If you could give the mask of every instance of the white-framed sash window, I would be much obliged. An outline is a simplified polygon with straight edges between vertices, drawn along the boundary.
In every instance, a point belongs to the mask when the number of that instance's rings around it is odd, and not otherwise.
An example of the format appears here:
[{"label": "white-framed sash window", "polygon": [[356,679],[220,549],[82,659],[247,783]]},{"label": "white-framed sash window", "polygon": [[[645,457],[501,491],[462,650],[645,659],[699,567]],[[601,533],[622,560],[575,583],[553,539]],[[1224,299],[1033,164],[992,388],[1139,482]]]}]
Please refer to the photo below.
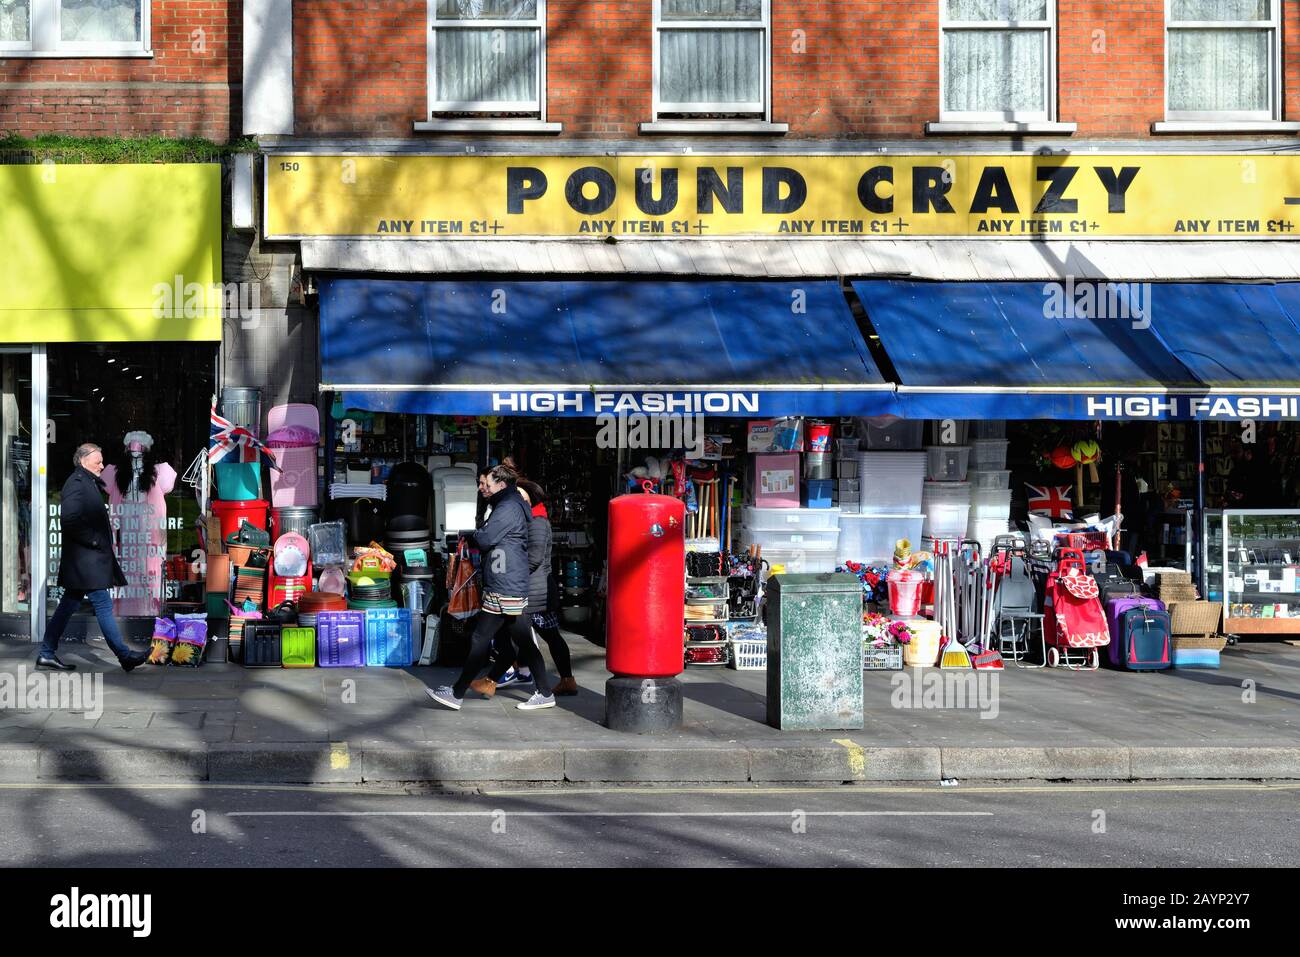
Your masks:
[{"label": "white-framed sash window", "polygon": [[150,0],[0,0],[0,56],[114,56],[147,54],[150,50]]},{"label": "white-framed sash window", "polygon": [[653,0],[653,107],[655,120],[668,116],[708,116],[768,118],[770,109],[770,0]]},{"label": "white-framed sash window", "polygon": [[1280,119],[1281,79],[1280,0],[1166,0],[1166,119],[1173,121],[1270,121]]},{"label": "white-framed sash window", "polygon": [[487,114],[526,114],[540,118],[544,110],[545,68],[545,0],[428,0],[428,98],[430,115],[454,113]]},{"label": "white-framed sash window", "polygon": [[941,121],[954,122],[1048,122],[1056,119],[1056,0],[939,0],[941,41],[940,70]]}]

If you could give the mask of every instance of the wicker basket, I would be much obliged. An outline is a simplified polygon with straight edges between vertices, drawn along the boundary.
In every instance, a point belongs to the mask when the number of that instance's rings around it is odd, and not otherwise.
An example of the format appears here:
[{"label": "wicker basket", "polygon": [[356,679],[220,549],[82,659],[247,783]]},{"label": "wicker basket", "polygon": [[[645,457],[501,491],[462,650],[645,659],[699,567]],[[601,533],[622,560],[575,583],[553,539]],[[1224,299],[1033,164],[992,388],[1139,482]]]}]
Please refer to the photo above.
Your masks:
[{"label": "wicker basket", "polygon": [[1168,605],[1171,618],[1171,630],[1173,635],[1211,635],[1218,631],[1222,607],[1221,603],[1205,601],[1179,601]]},{"label": "wicker basket", "polygon": [[1227,642],[1226,636],[1214,634],[1206,634],[1204,635],[1178,635],[1173,638],[1173,649],[1191,650],[1189,649],[1222,651]]}]

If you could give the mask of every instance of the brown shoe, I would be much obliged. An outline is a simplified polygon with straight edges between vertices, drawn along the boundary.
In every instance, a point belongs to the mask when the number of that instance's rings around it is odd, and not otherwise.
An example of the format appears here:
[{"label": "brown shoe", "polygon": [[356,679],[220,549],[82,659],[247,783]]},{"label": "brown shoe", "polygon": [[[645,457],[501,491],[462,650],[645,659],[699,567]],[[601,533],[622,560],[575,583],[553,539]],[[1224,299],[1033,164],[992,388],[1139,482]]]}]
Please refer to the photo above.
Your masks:
[{"label": "brown shoe", "polygon": [[578,693],[578,686],[574,677],[563,677],[558,680],[553,689],[552,694],[559,696],[576,696]]},{"label": "brown shoe", "polygon": [[492,698],[496,692],[496,682],[488,678],[478,678],[470,682],[469,689],[488,698]]}]

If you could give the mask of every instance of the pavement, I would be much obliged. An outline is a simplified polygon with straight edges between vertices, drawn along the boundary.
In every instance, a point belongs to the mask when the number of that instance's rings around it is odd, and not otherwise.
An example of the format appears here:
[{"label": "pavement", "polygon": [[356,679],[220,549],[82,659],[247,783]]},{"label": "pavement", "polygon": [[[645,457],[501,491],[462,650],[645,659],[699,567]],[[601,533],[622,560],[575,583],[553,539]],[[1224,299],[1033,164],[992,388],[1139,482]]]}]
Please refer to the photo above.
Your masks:
[{"label": "pavement", "polygon": [[[603,728],[603,649],[570,635],[580,693],[548,711],[525,713],[514,708],[529,692],[509,687],[490,700],[470,696],[461,712],[446,711],[426,697],[425,687],[449,683],[454,672],[446,668],[281,670],[210,664],[197,669],[142,667],[129,675],[120,671],[101,640],[65,644],[61,652],[84,676],[102,674],[102,692],[96,703],[62,708],[3,698],[34,660],[33,644],[0,641],[0,782],[85,781],[357,784],[367,782],[705,783],[1015,781],[1116,781],[1186,779],[1300,780],[1300,647],[1278,642],[1247,643],[1224,649],[1221,669],[1131,673],[1009,668],[1000,673],[942,672],[932,669],[864,673],[864,728],[850,731],[791,732],[766,725],[765,673],[691,667],[685,673],[685,722],[679,732],[633,736]],[[932,682],[966,675],[984,685],[942,689]]]}]

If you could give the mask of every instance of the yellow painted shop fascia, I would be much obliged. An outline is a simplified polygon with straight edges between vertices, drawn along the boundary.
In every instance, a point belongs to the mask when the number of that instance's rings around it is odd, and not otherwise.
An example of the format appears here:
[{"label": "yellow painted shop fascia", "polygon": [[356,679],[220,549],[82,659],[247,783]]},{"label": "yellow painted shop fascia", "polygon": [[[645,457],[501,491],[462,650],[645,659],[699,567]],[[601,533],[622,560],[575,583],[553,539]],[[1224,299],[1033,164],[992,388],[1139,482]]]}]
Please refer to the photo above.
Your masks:
[{"label": "yellow painted shop fascia", "polygon": [[221,273],[221,169],[219,164],[94,165],[41,163],[0,167],[0,342],[220,341],[222,306]]}]

